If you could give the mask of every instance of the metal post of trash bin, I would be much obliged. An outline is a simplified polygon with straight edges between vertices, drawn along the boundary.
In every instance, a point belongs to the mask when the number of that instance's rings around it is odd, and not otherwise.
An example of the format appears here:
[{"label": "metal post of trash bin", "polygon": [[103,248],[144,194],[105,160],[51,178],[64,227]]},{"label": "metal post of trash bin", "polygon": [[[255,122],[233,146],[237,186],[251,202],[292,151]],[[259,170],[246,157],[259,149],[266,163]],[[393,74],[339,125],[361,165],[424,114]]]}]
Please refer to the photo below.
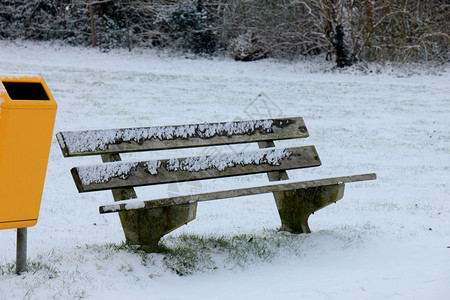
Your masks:
[{"label": "metal post of trash bin", "polygon": [[24,228],[17,228],[17,235],[16,254],[16,274],[19,275],[27,270],[27,229],[26,227]]}]

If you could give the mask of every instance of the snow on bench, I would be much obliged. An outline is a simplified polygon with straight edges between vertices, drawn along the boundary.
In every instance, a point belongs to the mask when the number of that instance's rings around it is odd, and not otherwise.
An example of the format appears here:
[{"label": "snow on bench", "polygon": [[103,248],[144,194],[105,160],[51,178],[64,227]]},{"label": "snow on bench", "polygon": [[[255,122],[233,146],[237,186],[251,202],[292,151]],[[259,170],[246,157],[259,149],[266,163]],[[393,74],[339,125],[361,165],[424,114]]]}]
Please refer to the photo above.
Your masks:
[{"label": "snow on bench", "polygon": [[244,166],[252,164],[253,165],[267,164],[272,165],[280,165],[280,160],[289,156],[293,153],[287,149],[268,149],[270,150],[254,151],[239,153],[234,153],[222,155],[202,156],[179,159],[144,161],[145,162],[110,163],[98,165],[85,166],[76,168],[76,171],[83,186],[88,186],[93,183],[104,183],[109,181],[113,178],[127,179],[131,174],[131,172],[140,166],[148,171],[152,175],[157,175],[160,168],[164,168],[168,172],[181,170],[186,171],[195,172],[215,169],[219,171],[223,171],[231,167],[238,165]]},{"label": "snow on bench", "polygon": [[[115,150],[121,149],[120,153],[132,151],[141,151],[174,148],[178,148],[177,145],[180,140],[185,142],[184,147],[201,146],[201,141],[211,141],[211,145],[229,144],[228,139],[232,137],[237,144],[241,140],[246,143],[246,136],[254,136],[254,138],[262,141],[264,140],[285,139],[308,136],[306,128],[301,118],[285,118],[283,119],[255,120],[251,121],[237,121],[216,123],[149,127],[97,130],[69,131],[58,133],[57,138],[63,152],[64,156],[87,155],[117,152]],[[284,128],[289,128],[289,131],[279,130]]]}]

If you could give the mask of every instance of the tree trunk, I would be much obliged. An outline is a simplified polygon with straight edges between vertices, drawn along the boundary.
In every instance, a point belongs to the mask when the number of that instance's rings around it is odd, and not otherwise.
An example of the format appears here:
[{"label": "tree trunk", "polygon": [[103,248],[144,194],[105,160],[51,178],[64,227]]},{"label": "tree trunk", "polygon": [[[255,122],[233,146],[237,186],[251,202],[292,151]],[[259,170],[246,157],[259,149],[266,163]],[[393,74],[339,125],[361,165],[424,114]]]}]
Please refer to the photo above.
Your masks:
[{"label": "tree trunk", "polygon": [[349,66],[351,66],[354,62],[355,61],[353,57],[349,52],[345,43],[344,39],[345,35],[344,33],[344,29],[342,25],[336,25],[334,35],[332,38],[332,43],[336,53],[336,60],[337,66],[341,68]]},{"label": "tree trunk", "polygon": [[95,26],[94,17],[94,9],[93,4],[89,4],[90,21],[91,29],[92,43],[92,47],[96,47],[97,43],[97,39]]}]

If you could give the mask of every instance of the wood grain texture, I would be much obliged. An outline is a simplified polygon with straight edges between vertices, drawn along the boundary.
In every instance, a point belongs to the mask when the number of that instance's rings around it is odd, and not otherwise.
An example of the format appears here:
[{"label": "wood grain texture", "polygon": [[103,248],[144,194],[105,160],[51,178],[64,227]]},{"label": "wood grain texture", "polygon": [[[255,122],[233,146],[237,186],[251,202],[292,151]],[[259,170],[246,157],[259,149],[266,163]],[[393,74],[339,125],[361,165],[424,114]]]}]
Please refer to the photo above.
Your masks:
[{"label": "wood grain texture", "polygon": [[[81,167],[74,167],[71,171],[79,192],[85,192],[102,190],[120,188],[124,188],[165,183],[180,182],[205,179],[217,178],[260,173],[275,171],[312,167],[321,165],[320,159],[314,146],[305,146],[285,149],[290,152],[289,156],[279,161],[277,165],[272,165],[267,163],[243,165],[238,164],[227,168],[223,170],[211,169],[196,171],[181,170],[173,171],[169,171],[165,168],[169,160],[160,160],[160,166],[157,170],[157,174],[150,174],[147,167],[148,162],[138,162],[135,167],[131,168],[126,176],[116,176],[112,177],[106,182],[83,184],[83,181],[79,174],[84,173],[99,172],[100,165],[87,166]],[[109,165],[109,167],[120,169],[120,162],[115,165]],[[268,150],[260,150],[254,152],[264,152]],[[187,158],[181,158],[180,162]]]},{"label": "wood grain texture", "polygon": [[[190,136],[185,138],[181,137],[166,139],[154,137],[150,138],[141,138],[136,141],[132,139],[132,135],[128,135],[123,133],[135,131],[151,131],[151,132],[168,130],[175,131],[180,127],[205,128],[209,126],[212,128],[228,125],[236,127],[248,121],[240,121],[213,123],[182,125],[152,127],[128,128],[105,130],[69,131],[56,133],[57,139],[64,157],[117,153],[184,148],[207,146],[246,143],[253,142],[299,138],[305,138],[309,136],[305,123],[301,117],[294,118],[284,118],[260,120],[256,120],[251,122],[259,122],[270,121],[273,123],[269,129],[258,129],[252,132],[250,129],[239,134],[229,134],[226,132],[218,132],[212,136],[204,137],[199,130],[193,132]],[[116,131],[114,135],[119,136],[111,142],[107,142],[94,149],[77,150],[76,144],[85,137],[110,135],[112,131]]]},{"label": "wood grain texture", "polygon": [[220,199],[233,198],[258,194],[289,191],[313,188],[324,186],[342,185],[346,183],[370,180],[376,179],[376,175],[372,172],[367,174],[363,174],[347,176],[329,178],[307,181],[299,181],[295,182],[289,181],[285,183],[272,183],[267,185],[248,188],[235,189],[224,191],[219,191],[215,192],[164,198],[160,199],[139,201],[135,200],[117,202],[114,204],[100,206],[100,213],[107,213],[137,209],[146,209],[170,206],[176,205],[198,203],[196,202],[215,200]]}]

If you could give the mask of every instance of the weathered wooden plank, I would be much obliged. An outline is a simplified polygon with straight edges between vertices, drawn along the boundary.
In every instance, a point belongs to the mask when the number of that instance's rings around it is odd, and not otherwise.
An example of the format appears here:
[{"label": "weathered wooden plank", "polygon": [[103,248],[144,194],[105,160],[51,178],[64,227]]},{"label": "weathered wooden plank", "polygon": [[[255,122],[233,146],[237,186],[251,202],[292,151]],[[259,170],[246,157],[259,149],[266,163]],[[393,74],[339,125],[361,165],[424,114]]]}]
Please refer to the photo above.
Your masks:
[{"label": "weathered wooden plank", "polygon": [[104,205],[99,208],[100,213],[108,213],[138,209],[150,209],[154,208],[178,205],[229,198],[234,198],[258,194],[271,193],[305,189],[324,186],[342,185],[346,183],[363,181],[376,179],[376,174],[372,173],[364,174],[329,178],[307,181],[285,181],[282,183],[270,183],[266,185],[247,188],[236,189],[225,191],[221,191],[173,197],[151,200],[139,200],[120,201],[113,204]]},{"label": "weathered wooden plank", "polygon": [[304,138],[309,136],[305,123],[301,117],[293,118],[265,119],[264,120],[242,121],[167,126],[100,130],[72,131],[61,132],[56,135],[64,157],[75,156],[155,150],[231,144],[298,138]]},{"label": "weathered wooden plank", "polygon": [[184,158],[167,160],[137,162],[131,163],[107,163],[98,165],[75,167],[71,171],[79,191],[84,192],[117,188],[122,188],[155,184],[177,182],[224,177],[243,175],[282,170],[312,167],[321,165],[320,159],[314,146],[299,147],[282,149],[272,148],[255,151]]}]

